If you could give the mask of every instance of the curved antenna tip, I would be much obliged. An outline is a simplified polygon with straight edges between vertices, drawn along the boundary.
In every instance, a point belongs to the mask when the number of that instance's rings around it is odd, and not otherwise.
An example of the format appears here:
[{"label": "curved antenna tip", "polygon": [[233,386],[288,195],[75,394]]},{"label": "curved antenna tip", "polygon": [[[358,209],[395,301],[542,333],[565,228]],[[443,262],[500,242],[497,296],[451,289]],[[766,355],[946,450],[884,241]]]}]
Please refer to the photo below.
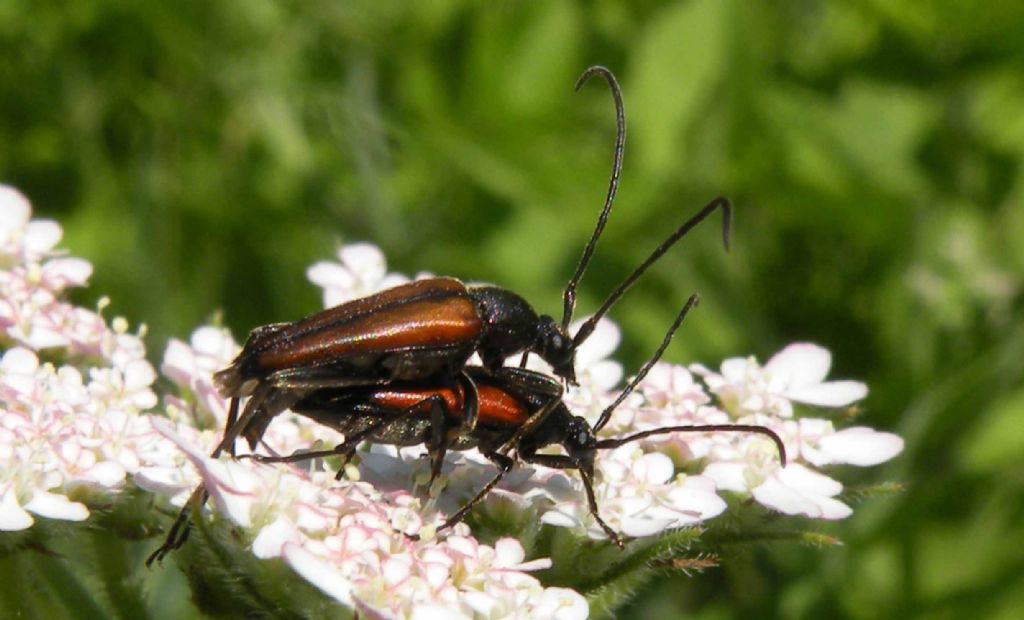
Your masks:
[{"label": "curved antenna tip", "polygon": [[612,73],[607,67],[600,65],[594,65],[584,70],[584,71],[577,80],[574,86],[574,91],[579,91],[592,76],[599,74],[608,79],[614,80],[614,77]]}]

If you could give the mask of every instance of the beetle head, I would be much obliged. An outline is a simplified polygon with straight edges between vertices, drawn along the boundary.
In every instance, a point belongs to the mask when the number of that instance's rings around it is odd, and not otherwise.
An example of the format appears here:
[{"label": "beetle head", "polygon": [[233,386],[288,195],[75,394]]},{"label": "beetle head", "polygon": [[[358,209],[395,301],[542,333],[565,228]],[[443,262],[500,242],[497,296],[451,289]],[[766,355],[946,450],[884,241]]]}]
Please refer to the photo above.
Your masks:
[{"label": "beetle head", "polygon": [[579,463],[581,469],[585,469],[586,473],[593,474],[595,457],[597,450],[597,440],[591,426],[584,418],[577,416],[572,416],[565,427],[565,435],[562,441],[563,447],[569,455]]},{"label": "beetle head", "polygon": [[543,315],[538,318],[537,339],[532,349],[552,366],[555,374],[573,384],[577,383],[575,372],[575,347],[572,340],[561,328],[551,316]]}]

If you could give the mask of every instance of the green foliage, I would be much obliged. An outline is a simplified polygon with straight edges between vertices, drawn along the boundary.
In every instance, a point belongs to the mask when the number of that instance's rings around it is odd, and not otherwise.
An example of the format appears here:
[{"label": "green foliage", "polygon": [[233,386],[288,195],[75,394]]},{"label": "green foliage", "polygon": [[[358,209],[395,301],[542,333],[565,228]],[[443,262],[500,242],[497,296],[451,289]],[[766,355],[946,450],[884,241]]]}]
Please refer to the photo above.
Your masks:
[{"label": "green foliage", "polygon": [[[604,197],[614,124],[609,96],[594,84],[573,95],[573,79],[590,63],[611,66],[623,83],[630,129],[620,200],[581,292],[581,311],[587,312],[672,227],[719,193],[738,205],[732,253],[722,254],[714,226],[699,231],[661,262],[613,314],[625,329],[624,355],[635,363],[651,351],[689,293],[700,290],[704,301],[667,357],[713,363],[728,355],[753,353],[763,359],[786,342],[810,339],[834,350],[837,376],[864,379],[872,388],[863,421],[907,436],[908,452],[884,472],[841,472],[849,482],[891,480],[907,484],[906,493],[867,499],[851,522],[820,529],[845,541],[843,548],[813,548],[780,542],[748,555],[719,550],[722,568],[647,586],[622,616],[789,617],[1019,617],[1024,606],[1024,475],[1021,434],[1024,334],[1020,298],[1024,269],[1024,4],[1014,1],[740,2],[736,0],[512,3],[287,2],[264,0],[243,3],[5,0],[0,11],[0,179],[23,189],[42,214],[65,224],[65,247],[96,265],[84,302],[110,294],[114,312],[148,324],[154,361],[170,336],[182,338],[219,308],[239,339],[256,324],[295,318],[319,308],[318,294],[303,278],[306,265],[330,256],[339,238],[382,244],[396,271],[424,270],[495,282],[520,290],[546,312],[558,312],[561,291]],[[3,573],[30,575],[32,591],[48,593],[63,564],[50,557],[9,554],[0,559]],[[70,617],[91,611],[79,598],[26,597],[28,616]],[[159,617],[186,617],[162,603],[189,599],[169,578],[146,576],[148,601],[161,603]],[[143,604],[125,594],[125,618]],[[19,594],[6,578],[5,606]]]}]

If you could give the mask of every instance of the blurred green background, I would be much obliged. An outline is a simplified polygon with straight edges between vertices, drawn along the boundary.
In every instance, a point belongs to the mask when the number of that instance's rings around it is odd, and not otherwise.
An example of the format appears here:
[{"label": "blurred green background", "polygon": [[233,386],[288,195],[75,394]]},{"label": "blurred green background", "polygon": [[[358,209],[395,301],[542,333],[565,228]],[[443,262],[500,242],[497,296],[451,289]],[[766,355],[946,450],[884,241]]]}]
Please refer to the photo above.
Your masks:
[{"label": "blurred green background", "polygon": [[[574,95],[571,84],[588,64],[607,64],[623,84],[630,130],[620,198],[582,290],[580,309],[585,313],[672,228],[718,193],[737,205],[732,253],[722,252],[716,222],[697,231],[662,261],[612,314],[626,332],[621,358],[634,366],[651,350],[691,291],[704,298],[666,357],[715,364],[726,356],[754,354],[763,360],[786,343],[805,339],[827,345],[836,355],[833,376],[866,380],[871,387],[862,422],[906,436],[908,450],[888,468],[838,472],[845,482],[891,479],[909,484],[904,494],[865,502],[847,523],[820,526],[847,544],[826,550],[782,544],[724,557],[724,565],[696,577],[670,576],[647,585],[621,617],[1021,618],[1024,614],[1024,326],[1021,315],[1024,262],[1024,3],[949,0],[597,2],[390,2],[4,0],[0,5],[0,179],[25,191],[41,216],[57,218],[66,228],[65,248],[94,262],[92,286],[75,297],[86,306],[108,293],[114,313],[148,324],[151,359],[158,362],[168,336],[183,338],[220,309],[239,340],[257,324],[296,318],[320,307],[319,293],[303,276],[309,263],[332,257],[339,240],[370,240],[382,246],[394,271],[432,272],[495,282],[521,292],[544,312],[560,313],[560,295],[602,203],[611,159],[615,120],[608,89],[596,82]],[[153,585],[155,617],[190,617],[184,592],[170,569]]]}]

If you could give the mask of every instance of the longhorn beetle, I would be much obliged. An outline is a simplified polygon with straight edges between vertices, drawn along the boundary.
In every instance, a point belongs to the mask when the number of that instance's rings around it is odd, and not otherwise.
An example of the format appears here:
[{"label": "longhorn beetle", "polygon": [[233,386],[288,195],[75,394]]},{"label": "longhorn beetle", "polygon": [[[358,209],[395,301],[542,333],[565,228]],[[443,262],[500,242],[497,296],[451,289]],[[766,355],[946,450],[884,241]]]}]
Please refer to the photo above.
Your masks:
[{"label": "longhorn beetle", "polygon": [[[653,429],[619,438],[598,439],[595,434],[605,426],[615,409],[634,391],[663,353],[688,311],[698,302],[695,294],[681,311],[661,345],[614,402],[604,409],[593,428],[584,418],[573,415],[561,399],[561,384],[546,375],[515,367],[497,375],[477,366],[464,369],[477,385],[479,419],[473,432],[448,443],[438,442],[448,425],[458,425],[467,408],[468,394],[464,390],[427,381],[394,383],[389,386],[318,390],[293,405],[293,411],[345,434],[346,440],[332,450],[301,452],[286,456],[246,455],[262,462],[293,462],[341,454],[346,464],[362,441],[404,446],[426,443],[434,460],[447,449],[462,450],[477,448],[498,467],[498,473],[472,498],[442,524],[441,530],[460,522],[472,508],[482,500],[515,465],[516,460],[508,455],[513,449],[520,460],[553,468],[577,470],[581,477],[591,513],[612,542],[622,549],[624,540],[600,516],[593,487],[596,452],[656,435],[678,432],[740,432],[765,434],[776,444],[783,467],[786,463],[785,445],[773,430],[757,425],[729,424],[674,426]],[[565,454],[538,454],[539,449],[553,445],[561,446]],[[338,471],[339,479],[344,469],[344,465]]]},{"label": "longhorn beetle", "polygon": [[[604,205],[594,230],[563,293],[563,312],[560,324],[549,315],[540,315],[517,293],[495,286],[466,285],[454,278],[440,277],[415,281],[336,306],[290,323],[278,323],[254,328],[233,364],[213,376],[220,395],[231,400],[224,436],[210,456],[216,457],[226,450],[233,455],[235,440],[243,434],[253,446],[274,416],[320,389],[348,389],[435,378],[466,393],[466,404],[457,425],[447,430],[447,441],[472,433],[479,417],[475,380],[464,368],[469,356],[478,351],[487,372],[500,373],[506,358],[523,352],[522,367],[529,353],[535,353],[551,365],[556,376],[575,383],[575,350],[590,336],[599,321],[629,289],[643,273],[685,235],[719,208],[723,214],[723,242],[728,250],[732,206],[724,196],[715,198],[668,236],[634,271],[615,287],[595,313],[570,338],[568,330],[576,304],[576,291],[610,215],[619,183],[626,133],[624,106],[620,88],[613,74],[603,66],[588,67],[576,82],[577,91],[595,74],[607,81],[615,102],[617,129],[612,171]],[[174,523],[164,544],[146,561],[150,563],[183,544],[188,533],[187,520],[192,504],[206,499],[201,489],[197,489]],[[250,398],[239,416],[241,398]],[[435,460],[435,476],[441,463]]]}]

